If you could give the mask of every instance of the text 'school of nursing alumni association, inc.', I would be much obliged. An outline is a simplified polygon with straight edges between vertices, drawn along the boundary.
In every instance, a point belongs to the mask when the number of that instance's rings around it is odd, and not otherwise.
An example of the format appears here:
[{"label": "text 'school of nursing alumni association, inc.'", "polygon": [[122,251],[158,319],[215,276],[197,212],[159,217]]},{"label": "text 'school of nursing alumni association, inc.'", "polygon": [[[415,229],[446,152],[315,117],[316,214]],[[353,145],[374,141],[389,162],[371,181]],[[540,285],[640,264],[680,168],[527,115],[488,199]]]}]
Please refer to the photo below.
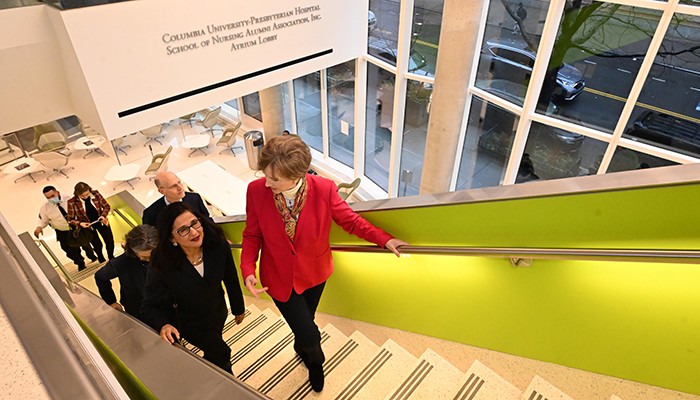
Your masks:
[{"label": "text 'school of nursing alumni association, inc.'", "polygon": [[[320,10],[320,5],[305,7],[298,7],[285,11],[262,16],[252,16],[246,19],[224,24],[209,24],[205,28],[182,33],[165,33],[162,37],[162,42],[170,44],[195,39],[201,39],[210,35],[209,43],[215,45],[238,40],[247,40],[239,43],[232,43],[231,51],[277,40],[277,34],[261,36],[263,34],[297,25],[308,23],[320,19],[319,15],[311,15],[302,17],[298,16]],[[184,52],[200,48],[203,42],[193,42],[186,44],[167,46],[166,50],[168,55]],[[245,30],[223,34],[228,31],[245,28]],[[255,24],[272,23],[261,27],[254,27]],[[291,20],[283,20],[297,16]]]}]

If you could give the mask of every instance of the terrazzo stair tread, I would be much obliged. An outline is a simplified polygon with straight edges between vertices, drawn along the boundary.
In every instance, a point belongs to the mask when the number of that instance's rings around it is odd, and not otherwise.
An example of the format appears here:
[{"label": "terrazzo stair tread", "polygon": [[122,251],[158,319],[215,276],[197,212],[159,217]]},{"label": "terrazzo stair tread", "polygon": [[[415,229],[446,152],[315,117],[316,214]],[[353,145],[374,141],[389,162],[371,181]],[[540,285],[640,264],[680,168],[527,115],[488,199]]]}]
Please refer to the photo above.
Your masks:
[{"label": "terrazzo stair tread", "polygon": [[[292,346],[286,346],[284,354],[280,354],[277,366],[277,371],[272,374],[272,376],[260,384],[251,385],[264,394],[274,399],[288,399],[291,394],[301,385],[308,382],[308,371],[294,351]],[[327,337],[322,343],[322,348],[326,358],[326,362],[337,353],[348,340],[349,338],[330,324],[327,324],[321,331],[326,333]]]},{"label": "terrazzo stair tread", "polygon": [[322,392],[318,393],[314,392],[311,387],[309,382],[305,381],[289,394],[288,400],[315,399],[335,399],[337,394],[346,384],[351,377],[360,369],[369,362],[378,350],[378,346],[360,332],[354,331],[338,352],[331,356],[327,356],[324,365],[325,384]]},{"label": "terrazzo stair tread", "polygon": [[[240,329],[243,324],[252,316],[260,314],[259,308],[252,306],[246,308],[245,313],[245,317],[244,322],[240,325],[236,325],[234,317],[231,313],[230,307],[228,310],[227,317],[224,326],[222,335],[226,335],[226,333],[232,330]],[[196,354],[201,356],[202,354],[201,350],[195,346],[183,339],[183,344],[185,348]]]},{"label": "terrazzo stair tread", "polygon": [[528,386],[526,390],[522,393],[521,400],[573,400],[572,398],[553,385],[548,382],[538,375],[535,375]]},{"label": "terrazzo stair tread", "polygon": [[242,371],[254,363],[281,340],[291,334],[291,330],[288,326],[283,318],[279,318],[247,344],[241,350],[232,353],[231,359],[235,370]]},{"label": "terrazzo stair tread", "polygon": [[459,384],[465,374],[459,370],[443,358],[428,348],[418,360],[410,374],[405,378],[399,386],[390,391],[390,395],[384,398],[387,400],[417,400],[421,399],[432,400],[452,400],[459,390]]},{"label": "terrazzo stair tread", "polygon": [[335,395],[336,400],[372,400],[386,397],[392,388],[396,387],[409,375],[417,361],[416,357],[411,354],[393,340],[389,339],[375,352],[370,361],[360,368],[356,372]]},{"label": "terrazzo stair tread", "polygon": [[610,400],[622,400],[621,398],[615,395],[612,395]]},{"label": "terrazzo stair tread", "polygon": [[274,323],[279,320],[279,316],[269,309],[264,309],[259,315],[251,317],[247,323],[245,318],[239,329],[232,329],[223,334],[223,338],[231,349],[233,355],[258,336],[262,332]]},{"label": "terrazzo stair tread", "polygon": [[496,373],[476,360],[470,367],[465,376],[459,384],[459,390],[453,400],[517,400],[521,398],[523,392]]}]

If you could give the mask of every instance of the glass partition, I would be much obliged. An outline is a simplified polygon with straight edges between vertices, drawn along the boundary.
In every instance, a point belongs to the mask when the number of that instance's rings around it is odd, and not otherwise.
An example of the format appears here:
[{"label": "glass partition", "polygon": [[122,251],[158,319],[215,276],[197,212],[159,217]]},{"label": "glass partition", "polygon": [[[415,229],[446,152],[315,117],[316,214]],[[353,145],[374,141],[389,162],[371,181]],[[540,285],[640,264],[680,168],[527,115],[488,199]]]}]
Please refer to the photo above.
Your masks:
[{"label": "glass partition", "polygon": [[518,116],[500,107],[487,102],[475,96],[472,100],[466,133],[460,161],[457,182],[455,190],[459,190],[494,186],[498,186],[503,178],[508,158],[510,154],[515,135],[515,131],[519,120]]},{"label": "glass partition", "polygon": [[401,171],[398,194],[402,196],[419,194],[426,141],[431,100],[433,89],[432,84],[412,80],[408,80],[407,85],[404,126],[400,166]]},{"label": "glass partition", "polygon": [[294,95],[297,130],[297,134],[312,148],[320,152],[323,152],[322,136],[320,72],[315,72],[293,80],[294,90]]},{"label": "glass partition", "polygon": [[331,157],[351,168],[354,166],[354,151],[355,129],[354,123],[355,77],[355,59],[345,63],[334,66],[327,69],[327,84],[328,118],[330,144],[329,151]]},{"label": "glass partition", "polygon": [[390,164],[390,152],[392,140],[392,128],[395,75],[373,64],[367,63],[367,72],[366,130],[365,143],[365,175],[386,191],[388,191],[388,180]]}]

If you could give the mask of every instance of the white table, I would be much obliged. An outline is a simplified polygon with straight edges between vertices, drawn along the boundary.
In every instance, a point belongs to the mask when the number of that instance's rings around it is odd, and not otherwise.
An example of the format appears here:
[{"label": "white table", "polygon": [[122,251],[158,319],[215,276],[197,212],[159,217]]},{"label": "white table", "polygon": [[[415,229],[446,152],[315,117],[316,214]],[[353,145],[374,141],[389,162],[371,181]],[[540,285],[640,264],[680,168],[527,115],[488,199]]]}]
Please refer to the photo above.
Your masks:
[{"label": "white table", "polygon": [[11,162],[4,167],[3,172],[9,175],[21,175],[13,182],[17,183],[17,181],[25,177],[29,176],[33,182],[37,182],[32,174],[39,172],[45,173],[42,164],[38,162],[32,158],[23,157],[18,159]]},{"label": "white table", "polygon": [[191,135],[185,137],[183,142],[181,144],[182,147],[192,149],[192,152],[187,156],[189,157],[198,151],[202,152],[205,156],[207,153],[202,149],[208,147],[209,143],[210,143],[210,139],[208,135]]},{"label": "white table", "polygon": [[103,143],[105,142],[105,138],[98,136],[89,136],[75,141],[74,149],[79,150],[87,150],[87,151],[83,158],[86,158],[89,154],[93,153],[97,153],[103,156],[107,156],[100,148]]},{"label": "white table", "polygon": [[104,179],[108,181],[118,182],[114,187],[115,191],[118,185],[126,183],[133,189],[135,189],[130,181],[136,179],[141,179],[138,175],[140,168],[140,164],[126,164],[122,165],[116,165],[111,167],[107,172]]},{"label": "white table", "polygon": [[208,160],[181,171],[177,174],[184,184],[199,194],[209,203],[218,209],[225,215],[230,216],[241,215],[245,215],[246,194],[248,182],[237,177],[231,174],[210,160]]}]

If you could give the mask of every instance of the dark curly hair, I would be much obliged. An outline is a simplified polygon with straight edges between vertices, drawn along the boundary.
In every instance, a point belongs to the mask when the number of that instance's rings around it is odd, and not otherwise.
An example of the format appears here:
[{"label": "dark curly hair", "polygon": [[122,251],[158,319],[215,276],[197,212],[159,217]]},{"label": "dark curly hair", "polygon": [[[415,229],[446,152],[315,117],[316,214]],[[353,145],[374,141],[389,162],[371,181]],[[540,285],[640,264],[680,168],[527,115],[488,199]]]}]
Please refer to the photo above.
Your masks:
[{"label": "dark curly hair", "polygon": [[222,229],[217,225],[207,216],[202,215],[183,202],[176,202],[170,204],[163,209],[159,215],[157,222],[158,238],[158,244],[152,254],[151,265],[154,269],[163,272],[174,270],[187,258],[181,247],[172,245],[172,232],[175,219],[183,213],[188,211],[201,221],[203,229],[204,236],[202,245],[204,249],[213,248],[227,243]]}]

